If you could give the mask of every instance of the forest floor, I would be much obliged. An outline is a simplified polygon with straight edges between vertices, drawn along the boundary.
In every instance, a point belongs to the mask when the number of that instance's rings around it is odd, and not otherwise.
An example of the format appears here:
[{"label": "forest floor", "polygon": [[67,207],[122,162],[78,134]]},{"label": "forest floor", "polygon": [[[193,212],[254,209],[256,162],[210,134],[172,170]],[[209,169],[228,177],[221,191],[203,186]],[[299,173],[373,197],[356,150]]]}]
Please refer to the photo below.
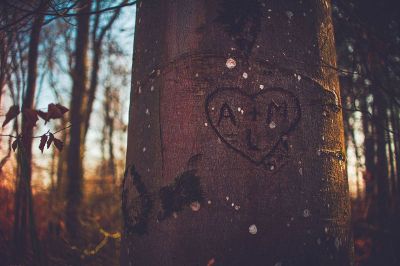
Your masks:
[{"label": "forest floor", "polygon": [[[45,254],[49,265],[71,265],[71,259],[78,259],[84,265],[105,265],[110,266],[119,264],[120,238],[122,220],[120,210],[120,197],[119,188],[113,188],[109,186],[108,188],[103,187],[93,191],[84,202],[84,210],[81,221],[83,228],[81,235],[82,239],[80,246],[75,246],[67,241],[63,216],[58,210],[62,210],[63,203],[49,204],[49,193],[36,193],[34,198],[35,206],[40,206],[35,209],[38,232],[42,245],[42,249]],[[400,223],[399,215],[395,213],[396,217],[387,230],[382,230],[376,215],[376,208],[368,201],[352,201],[353,232],[355,247],[355,266],[391,266],[400,265],[400,246],[399,242],[400,237],[398,228]],[[13,202],[14,196],[12,190],[0,187],[0,260],[2,265],[12,265],[13,252],[12,254]],[[29,265],[29,254],[25,262]]]}]

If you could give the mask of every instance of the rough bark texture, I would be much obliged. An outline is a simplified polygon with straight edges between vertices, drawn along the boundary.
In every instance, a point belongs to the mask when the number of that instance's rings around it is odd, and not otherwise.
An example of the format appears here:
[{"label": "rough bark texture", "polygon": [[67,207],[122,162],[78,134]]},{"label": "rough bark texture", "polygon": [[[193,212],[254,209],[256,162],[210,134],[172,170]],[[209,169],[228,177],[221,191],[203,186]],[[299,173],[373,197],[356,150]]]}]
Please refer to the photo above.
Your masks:
[{"label": "rough bark texture", "polygon": [[77,17],[77,31],[75,53],[75,65],[73,73],[73,85],[71,98],[70,119],[71,124],[69,145],[67,159],[67,172],[68,180],[66,214],[66,224],[68,232],[72,240],[77,240],[79,236],[80,226],[79,217],[79,210],[82,199],[82,184],[83,180],[82,163],[84,153],[83,132],[83,105],[85,92],[87,84],[87,73],[88,69],[87,62],[88,38],[89,34],[89,14],[91,7],[91,0],[79,1],[79,11]]},{"label": "rough bark texture", "polygon": [[347,180],[345,176],[344,138],[337,75],[330,66],[335,66],[335,53],[329,1],[258,1],[220,0],[209,1],[187,0],[163,1],[139,1],[136,23],[135,50],[135,63],[133,73],[126,173],[123,186],[122,203],[125,225],[122,249],[122,265],[351,265],[352,245]]}]

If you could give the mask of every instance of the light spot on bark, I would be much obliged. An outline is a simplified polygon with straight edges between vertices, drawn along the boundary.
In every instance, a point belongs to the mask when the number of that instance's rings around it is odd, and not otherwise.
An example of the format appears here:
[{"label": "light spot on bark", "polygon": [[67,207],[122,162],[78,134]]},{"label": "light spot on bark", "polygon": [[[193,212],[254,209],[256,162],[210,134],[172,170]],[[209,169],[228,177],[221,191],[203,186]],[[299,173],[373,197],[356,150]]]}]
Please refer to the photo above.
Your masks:
[{"label": "light spot on bark", "polygon": [[294,15],[292,11],[286,11],[286,14],[290,21],[292,19],[293,15]]},{"label": "light spot on bark", "polygon": [[340,240],[336,237],[334,241],[334,244],[337,250],[339,250],[340,244]]},{"label": "light spot on bark", "polygon": [[192,211],[196,212],[200,210],[201,204],[197,201],[193,202],[190,204],[190,206],[192,210]]},{"label": "light spot on bark", "polygon": [[232,69],[236,67],[236,63],[235,59],[231,58],[228,58],[226,62],[226,67],[230,69]]},{"label": "light spot on bark", "polygon": [[257,234],[257,228],[255,224],[253,224],[249,226],[249,233],[253,235]]},{"label": "light spot on bark", "polygon": [[309,209],[305,209],[304,211],[303,209],[303,217],[307,218],[311,216],[311,213]]}]

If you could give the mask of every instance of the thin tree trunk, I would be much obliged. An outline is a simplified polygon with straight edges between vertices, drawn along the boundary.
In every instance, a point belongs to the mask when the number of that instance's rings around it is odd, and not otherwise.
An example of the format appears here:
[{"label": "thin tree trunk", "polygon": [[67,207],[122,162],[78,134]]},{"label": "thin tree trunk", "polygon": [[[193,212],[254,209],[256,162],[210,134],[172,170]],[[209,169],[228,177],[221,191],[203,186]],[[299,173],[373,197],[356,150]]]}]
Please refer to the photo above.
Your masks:
[{"label": "thin tree trunk", "polygon": [[[376,180],[374,171],[375,165],[374,159],[375,149],[375,140],[373,136],[373,125],[371,122],[371,118],[366,113],[362,113],[362,122],[364,138],[364,145],[365,167],[365,171],[364,176],[366,188],[365,191],[365,195],[367,200],[373,196]],[[361,109],[367,111],[368,109],[368,105],[366,100],[367,96],[366,96],[361,99]]]},{"label": "thin tree trunk", "polygon": [[136,19],[135,48],[125,179],[123,184],[122,203],[125,224],[122,246],[121,265],[351,265],[352,255],[348,185],[345,173],[344,135],[337,74],[333,69],[320,66],[318,62],[335,66],[335,53],[329,1],[304,1],[301,5],[294,1],[221,0],[211,1],[183,0],[172,1],[151,0],[139,2]]},{"label": "thin tree trunk", "polygon": [[[99,26],[99,21],[102,14],[101,12],[97,13],[95,19],[94,25],[92,30],[91,39],[93,46],[93,54],[91,66],[90,81],[86,106],[85,112],[84,127],[84,135],[85,139],[90,126],[90,119],[92,111],[98,84],[98,73],[100,68],[100,64],[102,56],[102,46],[104,38],[106,34],[111,28],[113,24],[119,16],[121,9],[117,9],[112,16],[105,25],[101,28],[99,33],[97,33]],[[101,1],[97,0],[96,5],[97,12],[100,9],[100,5]],[[124,0],[122,3],[123,4],[128,1]]]},{"label": "thin tree trunk", "polygon": [[110,86],[106,86],[105,91],[106,99],[104,103],[104,107],[105,123],[107,128],[108,138],[108,166],[108,170],[107,172],[111,175],[112,181],[114,185],[116,184],[115,169],[115,164],[114,147],[113,143],[114,127],[114,120],[111,115],[112,111],[111,109],[112,103],[114,99],[113,99]]},{"label": "thin tree trunk", "polygon": [[397,198],[397,206],[399,206],[400,208],[400,136],[399,138],[400,133],[399,120],[399,115],[398,108],[393,104],[391,107],[392,114],[391,118],[392,120],[392,124],[394,133],[393,137],[394,143],[394,150],[396,169],[396,190],[398,195]]},{"label": "thin tree trunk", "polygon": [[[33,265],[41,265],[46,264],[42,257],[39,240],[37,236],[33,206],[31,182],[32,174],[32,154],[33,126],[30,126],[26,116],[23,116],[22,125],[22,132],[23,138],[18,151],[19,155],[18,163],[20,168],[20,177],[17,185],[14,224],[15,248],[16,256],[15,258],[17,262],[25,259],[28,252],[26,242],[28,238],[31,242],[31,247],[33,254]],[[34,98],[36,90],[37,70],[38,52],[40,37],[40,33],[43,25],[44,17],[44,12],[47,7],[47,3],[43,0],[40,4],[39,12],[33,20],[29,43],[27,78],[27,83],[26,92],[23,99],[22,110],[32,109],[34,106]]]},{"label": "thin tree trunk", "polygon": [[[388,157],[390,169],[389,173],[389,180],[390,202],[393,207],[396,202],[396,200],[395,202],[396,194],[396,180],[395,159],[395,152],[393,147],[394,143],[394,139],[393,141],[391,132],[388,130],[386,131],[386,135],[388,150]],[[393,129],[393,125],[391,124],[393,113],[391,112],[391,108],[389,108],[390,112],[390,117],[387,117],[386,126],[387,130],[388,129]]]},{"label": "thin tree trunk", "polygon": [[87,82],[87,73],[88,69],[87,62],[88,40],[89,34],[89,13],[91,9],[91,0],[83,0],[78,3],[79,9],[77,17],[77,32],[75,44],[75,64],[73,74],[73,83],[70,110],[70,119],[71,125],[67,161],[67,172],[68,180],[66,214],[66,227],[69,235],[72,242],[77,242],[81,231],[79,217],[79,212],[83,195],[82,187],[83,177],[82,161],[84,157],[83,128],[83,105]]},{"label": "thin tree trunk", "polygon": [[[375,175],[377,179],[377,190],[378,218],[383,229],[388,227],[387,223],[389,215],[389,180],[388,163],[386,145],[386,134],[385,130],[387,117],[386,112],[386,106],[385,101],[382,94],[375,92],[374,94],[374,105],[375,111],[374,115],[379,122],[376,126],[376,137],[377,141],[376,160]],[[375,91],[378,89],[375,87]]]},{"label": "thin tree trunk", "polygon": [[[65,161],[67,157],[68,151],[68,147],[67,143],[69,142],[66,131],[63,131],[59,133],[62,135],[61,139],[64,144],[65,148],[62,150],[58,152],[57,168],[56,173],[56,188],[57,202],[60,202],[65,198],[66,184],[67,183],[65,179],[66,175],[66,163]],[[63,117],[61,121],[62,121],[63,126],[65,123]]]}]

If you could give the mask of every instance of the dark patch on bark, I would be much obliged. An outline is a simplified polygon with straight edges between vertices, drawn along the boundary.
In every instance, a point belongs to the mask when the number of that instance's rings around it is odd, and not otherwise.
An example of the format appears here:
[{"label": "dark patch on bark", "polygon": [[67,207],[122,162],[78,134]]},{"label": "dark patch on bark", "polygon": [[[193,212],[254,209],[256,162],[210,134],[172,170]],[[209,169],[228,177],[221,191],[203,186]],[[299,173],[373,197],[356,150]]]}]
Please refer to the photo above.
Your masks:
[{"label": "dark patch on bark", "polygon": [[[133,164],[128,170],[127,168],[124,178],[122,196],[122,210],[125,224],[125,228],[128,234],[133,233],[140,235],[147,233],[148,221],[153,204],[153,200],[151,199],[151,195],[145,185],[140,174],[136,170]],[[136,190],[129,194],[127,190],[132,189]],[[132,184],[126,183],[131,181],[132,179]]]},{"label": "dark patch on bark", "polygon": [[336,150],[320,149],[318,152],[319,154],[329,156],[337,160],[344,162],[346,162],[346,156],[344,152],[340,150]]},{"label": "dark patch on bark", "polygon": [[261,27],[262,7],[258,0],[250,0],[246,1],[240,0],[223,0],[218,11],[218,15],[215,21],[222,24],[224,29],[233,40],[238,48],[243,54],[244,57],[248,58],[251,53]]},{"label": "dark patch on bark", "polygon": [[158,220],[161,221],[171,216],[174,212],[178,212],[182,211],[185,206],[189,206],[193,202],[203,202],[204,198],[200,183],[200,177],[196,176],[196,170],[190,170],[182,173],[182,174],[175,178],[174,182],[171,184],[161,188],[159,194],[161,205],[162,210],[158,213]]}]

